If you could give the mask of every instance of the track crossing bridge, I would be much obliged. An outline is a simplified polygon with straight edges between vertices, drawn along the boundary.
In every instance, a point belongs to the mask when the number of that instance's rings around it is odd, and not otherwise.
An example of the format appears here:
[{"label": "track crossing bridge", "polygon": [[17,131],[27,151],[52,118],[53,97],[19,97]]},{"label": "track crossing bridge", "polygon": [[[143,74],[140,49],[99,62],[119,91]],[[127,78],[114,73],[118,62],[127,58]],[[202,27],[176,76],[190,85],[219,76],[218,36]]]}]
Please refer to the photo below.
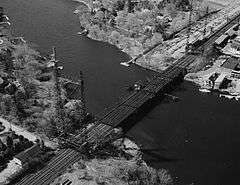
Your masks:
[{"label": "track crossing bridge", "polygon": [[[98,122],[88,130],[87,136],[84,140],[82,139],[86,133],[82,133],[76,136],[72,144],[78,150],[71,149],[69,148],[60,150],[54,158],[41,170],[34,174],[27,176],[20,181],[14,184],[19,185],[49,185],[60,174],[65,171],[67,167],[76,162],[83,157],[81,150],[84,145],[98,142],[98,141],[107,139],[112,132],[114,132],[114,128],[121,126],[127,125],[129,119],[139,111],[148,105],[154,103],[154,100],[162,96],[171,89],[172,85],[180,82],[183,78],[186,73],[186,67],[190,65],[196,58],[198,56],[187,54],[175,62],[172,66],[168,68],[164,71],[155,76],[146,84],[140,90],[134,91],[129,95],[105,111],[99,118]],[[206,48],[212,45],[215,41],[217,39],[235,24],[239,22],[240,18],[240,14],[238,14],[217,30],[208,37],[199,47]]]}]

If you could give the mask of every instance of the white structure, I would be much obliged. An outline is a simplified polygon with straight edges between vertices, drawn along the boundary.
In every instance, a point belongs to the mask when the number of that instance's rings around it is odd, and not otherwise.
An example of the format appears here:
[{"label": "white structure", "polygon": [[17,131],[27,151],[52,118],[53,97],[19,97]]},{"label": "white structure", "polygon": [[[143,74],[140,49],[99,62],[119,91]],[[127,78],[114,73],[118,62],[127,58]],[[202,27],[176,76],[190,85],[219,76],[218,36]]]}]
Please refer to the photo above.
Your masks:
[{"label": "white structure", "polygon": [[222,73],[215,81],[214,89],[219,89],[220,86],[227,75],[228,74]]}]

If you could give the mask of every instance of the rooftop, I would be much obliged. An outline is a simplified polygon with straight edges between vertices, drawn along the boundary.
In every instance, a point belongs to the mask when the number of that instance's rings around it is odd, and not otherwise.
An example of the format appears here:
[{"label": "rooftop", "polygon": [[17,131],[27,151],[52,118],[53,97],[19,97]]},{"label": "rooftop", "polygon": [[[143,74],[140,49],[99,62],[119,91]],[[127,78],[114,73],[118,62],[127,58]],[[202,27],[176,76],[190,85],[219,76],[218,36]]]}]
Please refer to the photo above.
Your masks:
[{"label": "rooftop", "polygon": [[22,164],[27,163],[29,159],[36,156],[40,153],[41,149],[39,145],[33,145],[33,146],[26,150],[18,154],[13,158],[15,158],[19,159],[22,163]]},{"label": "rooftop", "polygon": [[234,70],[239,64],[240,62],[240,60],[234,58],[230,58],[228,59],[223,63],[222,67]]}]

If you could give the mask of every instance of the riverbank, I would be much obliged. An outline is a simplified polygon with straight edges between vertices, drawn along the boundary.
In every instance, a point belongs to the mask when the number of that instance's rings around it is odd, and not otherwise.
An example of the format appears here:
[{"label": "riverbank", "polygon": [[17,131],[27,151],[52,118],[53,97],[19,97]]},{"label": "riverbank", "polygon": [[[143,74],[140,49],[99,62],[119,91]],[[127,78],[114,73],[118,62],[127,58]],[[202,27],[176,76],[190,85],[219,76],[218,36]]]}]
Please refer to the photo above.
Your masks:
[{"label": "riverbank", "polygon": [[237,23],[229,32],[231,35],[227,37],[223,35],[220,37],[225,38],[220,42],[217,40],[209,53],[205,52],[205,56],[200,60],[198,65],[202,63],[200,68],[188,74],[185,77],[186,80],[191,81],[198,85],[200,87],[200,91],[205,92],[215,92],[220,93],[220,97],[225,97],[230,99],[234,99],[238,100],[240,97],[240,91],[239,68],[239,55],[238,46],[239,48],[238,42],[240,38],[239,26]]},{"label": "riverbank", "polygon": [[[88,32],[88,37],[92,39],[110,43],[111,44],[116,46],[124,52],[134,58],[142,54],[146,55],[146,51],[158,45],[162,46],[157,48],[159,49],[158,54],[155,58],[160,58],[160,60],[168,60],[172,58],[169,56],[172,52],[163,55],[163,50],[167,50],[170,44],[170,47],[177,44],[176,43],[169,43],[162,41],[167,38],[172,34],[178,32],[188,25],[189,11],[185,8],[189,5],[185,5],[178,9],[176,4],[173,5],[177,10],[167,10],[167,5],[163,5],[150,1],[145,4],[141,2],[131,5],[131,10],[127,9],[130,8],[125,4],[114,4],[114,3],[107,5],[95,2],[94,3],[90,1],[87,6],[80,5],[77,9],[76,12],[80,19],[81,27],[85,28]],[[192,22],[197,20],[215,10],[210,8],[207,13],[203,5],[197,3],[192,5],[194,10],[192,17]],[[108,14],[104,18],[104,13],[108,12]],[[167,12],[163,13],[165,9],[165,7]],[[101,5],[102,9],[98,7]],[[171,13],[175,15],[170,16]],[[88,19],[85,19],[87,15]],[[161,47],[162,53],[160,50]]]},{"label": "riverbank", "polygon": [[202,92],[211,93],[209,92],[214,92],[218,93],[220,97],[223,97],[231,99],[239,100],[240,96],[240,81],[237,75],[235,77],[232,69],[229,69],[224,67],[224,63],[231,58],[226,57],[222,56],[222,58],[217,59],[213,64],[212,66],[208,66],[208,69],[202,70],[199,71],[194,73],[190,73],[185,76],[185,80],[193,82],[198,85],[200,91]]},{"label": "riverbank", "polygon": [[[55,180],[51,185],[56,185],[60,183],[84,184],[88,185],[103,184],[125,185],[132,184],[146,184],[157,185],[161,184],[166,185],[172,185],[173,181],[172,177],[166,170],[162,169],[156,170],[150,167],[143,161],[141,152],[139,147],[135,143],[125,137],[123,142],[122,139],[115,142],[114,147],[106,147],[103,154],[100,150],[101,155],[106,155],[105,157],[95,156],[94,159],[90,158],[85,159],[81,160],[74,164],[62,175]],[[112,155],[106,153],[114,153],[118,155],[116,156]],[[117,150],[114,152],[111,150]]]},{"label": "riverbank", "polygon": [[[207,36],[224,24],[229,19],[239,12],[239,3],[235,0],[230,6],[226,7],[223,6],[221,11],[208,17],[207,20],[198,21],[191,29],[191,33],[189,37],[189,42],[187,36],[187,29],[184,30],[177,34],[174,38],[169,40],[163,41],[164,34],[169,33],[175,30],[171,26],[184,26],[188,22],[188,18],[184,23],[184,20],[173,19],[168,17],[162,17],[163,21],[169,20],[167,28],[164,33],[159,34],[153,31],[157,29],[150,26],[145,28],[150,29],[152,33],[147,33],[139,27],[138,23],[136,23],[135,28],[130,28],[132,27],[125,28],[123,22],[120,27],[118,21],[116,26],[110,25],[103,23],[99,20],[95,20],[94,25],[100,24],[106,26],[106,28],[99,29],[96,25],[93,32],[92,27],[86,26],[88,25],[87,21],[94,21],[90,19],[85,21],[84,13],[78,13],[79,17],[83,27],[89,30],[88,37],[92,39],[110,43],[111,44],[116,46],[124,52],[131,56],[133,60],[129,62],[124,63],[127,67],[130,63],[134,63],[143,67],[146,68],[157,71],[165,70],[169,66],[173,64],[178,59],[182,57],[185,53],[186,43],[188,42],[192,43],[198,40],[203,38],[203,32],[205,32],[205,36]],[[138,14],[143,13],[140,11],[136,11],[131,19],[135,19],[135,22],[141,20]],[[92,7],[95,12],[99,12],[97,8],[93,3]],[[135,33],[137,28],[139,33],[140,32],[138,36],[130,36]],[[128,15],[122,15],[122,18],[128,21]],[[116,18],[110,20],[115,20],[114,24],[121,18],[117,16]],[[202,7],[204,10],[204,5],[199,4],[198,6]],[[127,43],[121,42],[124,40],[130,41]],[[147,43],[142,43],[142,38]],[[192,22],[194,22],[194,18],[192,16]],[[90,14],[89,14],[88,17],[94,16]],[[82,8],[82,5],[77,8]],[[213,9],[208,11],[215,11]],[[206,29],[204,28],[206,24]],[[152,34],[152,39],[150,35]],[[157,16],[159,19],[161,18]],[[169,30],[173,29],[172,31]],[[155,49],[148,49],[153,48]]]},{"label": "riverbank", "polygon": [[[21,127],[27,130],[25,134],[29,135],[28,132],[34,132],[41,137],[47,138],[55,138],[60,133],[64,131],[69,132],[74,132],[74,129],[80,128],[84,125],[83,120],[84,114],[82,110],[83,105],[81,101],[82,100],[69,98],[67,92],[69,90],[66,83],[74,83],[70,80],[63,80],[63,78],[59,79],[60,71],[63,67],[56,65],[55,49],[52,54],[47,56],[41,56],[41,54],[30,46],[22,37],[14,37],[10,32],[9,23],[8,25],[1,23],[0,30],[1,34],[8,33],[1,36],[2,42],[0,45],[0,54],[2,58],[1,64],[0,83],[0,97],[1,101],[0,110],[2,116],[11,123],[19,126],[14,127],[19,131],[19,127]],[[58,110],[60,105],[62,107],[61,116]],[[70,89],[71,93],[76,89],[74,86],[74,89]]]}]

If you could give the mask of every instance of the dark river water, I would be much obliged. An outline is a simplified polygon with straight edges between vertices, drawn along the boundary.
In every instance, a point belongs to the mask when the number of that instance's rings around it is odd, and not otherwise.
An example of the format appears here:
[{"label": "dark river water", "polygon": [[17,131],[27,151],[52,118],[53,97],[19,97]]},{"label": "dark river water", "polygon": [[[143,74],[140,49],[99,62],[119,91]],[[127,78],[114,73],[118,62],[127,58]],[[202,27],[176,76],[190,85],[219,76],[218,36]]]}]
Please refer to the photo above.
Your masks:
[{"label": "dark river water", "polygon": [[[180,101],[174,102],[170,100],[166,100],[152,110],[127,133],[137,139],[136,141],[142,144],[144,149],[148,149],[145,153],[145,158],[148,163],[157,168],[164,168],[168,169],[174,178],[176,184],[187,185],[222,185],[239,184],[240,170],[240,139],[239,135],[240,131],[240,106],[238,102],[220,98],[216,95],[212,95],[200,93],[194,85],[185,81],[172,93],[180,98]],[[79,22],[76,16],[72,12],[77,4],[68,0],[0,0],[0,6],[4,7],[12,22],[12,31],[14,35],[22,36],[28,41],[33,43],[34,47],[43,53],[49,53],[53,45],[57,47],[57,56],[64,66],[64,75],[73,79],[77,80],[79,76],[79,71],[82,70],[85,75],[87,102],[88,109],[93,113],[97,113],[101,111],[107,106],[116,101],[126,92],[126,88],[136,81],[151,76],[150,72],[137,67],[126,68],[118,64],[129,59],[128,57],[114,47],[79,36],[76,34],[79,30]]]}]

